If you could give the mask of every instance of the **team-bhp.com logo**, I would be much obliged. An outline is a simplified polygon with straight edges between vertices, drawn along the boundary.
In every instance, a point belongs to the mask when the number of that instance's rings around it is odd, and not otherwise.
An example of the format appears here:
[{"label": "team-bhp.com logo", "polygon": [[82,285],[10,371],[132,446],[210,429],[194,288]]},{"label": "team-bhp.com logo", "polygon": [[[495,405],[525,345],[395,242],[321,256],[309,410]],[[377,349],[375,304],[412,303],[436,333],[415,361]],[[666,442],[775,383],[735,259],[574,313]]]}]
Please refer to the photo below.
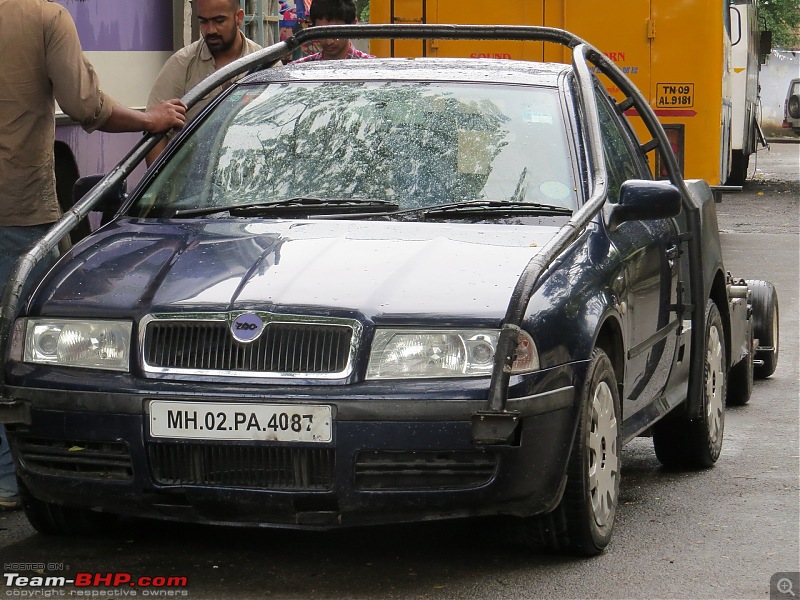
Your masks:
[{"label": "team-bhp.com logo", "polygon": [[[84,597],[107,596],[115,596],[188,597],[188,581],[186,576],[138,576],[125,572],[78,572],[73,577],[46,575],[25,575],[14,572],[3,574],[6,596],[21,596],[21,590],[29,591],[28,596],[80,596]],[[75,589],[60,589],[73,585]],[[45,590],[50,594],[44,594]]]}]

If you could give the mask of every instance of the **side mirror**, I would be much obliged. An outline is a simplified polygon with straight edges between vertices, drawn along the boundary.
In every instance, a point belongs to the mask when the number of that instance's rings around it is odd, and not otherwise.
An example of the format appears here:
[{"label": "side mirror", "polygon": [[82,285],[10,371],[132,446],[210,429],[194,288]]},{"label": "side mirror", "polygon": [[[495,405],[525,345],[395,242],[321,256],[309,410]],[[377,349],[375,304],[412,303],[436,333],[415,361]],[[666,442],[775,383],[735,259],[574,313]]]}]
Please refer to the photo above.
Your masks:
[{"label": "side mirror", "polygon": [[[123,181],[117,186],[106,191],[92,209],[103,213],[103,223],[107,222],[117,211],[127,197],[127,182]],[[73,205],[79,201],[103,179],[105,175],[100,174],[81,177],[75,183],[72,190],[72,195]]]},{"label": "side mirror", "polygon": [[637,220],[651,220],[675,217],[680,213],[682,203],[681,192],[669,182],[649,180],[630,180],[623,183],[620,190],[620,199],[618,203],[610,205],[610,213],[608,219],[608,228],[612,231],[626,221]]}]

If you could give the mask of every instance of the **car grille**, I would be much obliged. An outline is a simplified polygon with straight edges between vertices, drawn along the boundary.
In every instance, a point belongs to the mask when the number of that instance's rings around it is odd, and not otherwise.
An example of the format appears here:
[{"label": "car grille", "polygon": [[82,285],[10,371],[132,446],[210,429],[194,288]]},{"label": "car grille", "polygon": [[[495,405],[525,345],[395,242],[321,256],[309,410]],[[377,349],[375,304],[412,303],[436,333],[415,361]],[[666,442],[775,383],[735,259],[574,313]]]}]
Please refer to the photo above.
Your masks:
[{"label": "car grille", "polygon": [[355,468],[355,483],[358,489],[427,489],[477,487],[488,482],[495,473],[497,462],[496,456],[485,452],[407,452],[372,451],[358,453]]},{"label": "car grille", "polygon": [[23,438],[17,440],[16,448],[22,461],[30,471],[42,474],[97,479],[124,481],[133,480],[133,469],[129,449],[126,444],[119,442],[82,441]]},{"label": "car grille", "polygon": [[228,321],[180,320],[151,321],[146,325],[143,348],[146,367],[157,369],[162,372],[176,372],[210,374],[216,373],[254,375],[308,374],[312,375],[347,375],[353,339],[353,327],[347,325],[294,322],[271,322],[266,325],[262,334],[253,342],[243,343],[232,338]]},{"label": "car grille", "polygon": [[150,443],[148,449],[153,476],[158,483],[170,485],[196,485],[249,488],[276,490],[326,490],[333,487],[335,472],[335,455],[333,449],[287,448],[235,445]]}]

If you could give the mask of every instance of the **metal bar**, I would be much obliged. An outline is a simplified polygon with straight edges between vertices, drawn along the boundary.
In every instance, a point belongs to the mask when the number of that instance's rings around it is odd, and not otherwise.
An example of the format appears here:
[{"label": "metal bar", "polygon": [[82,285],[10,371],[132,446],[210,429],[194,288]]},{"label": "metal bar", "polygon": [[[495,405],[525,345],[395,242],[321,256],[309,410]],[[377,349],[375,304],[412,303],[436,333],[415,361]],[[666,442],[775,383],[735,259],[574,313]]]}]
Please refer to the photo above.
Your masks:
[{"label": "metal bar", "polygon": [[[165,134],[149,135],[128,153],[129,154],[82,199],[66,212],[36,244],[16,261],[5,286],[0,309],[0,365],[4,362],[7,355],[7,345],[11,326],[16,316],[22,289],[28,277],[39,261],[50,253],[58,244],[92,209],[102,197],[124,181],[152,148],[163,138]],[[3,392],[0,398],[6,398],[5,378],[0,375],[0,383]]]},{"label": "metal bar", "polygon": [[[689,244],[691,296],[695,323],[704,323],[704,296],[699,234],[699,207],[693,204],[679,171],[676,159],[655,115],[642,95],[610,60],[579,37],[561,29],[523,26],[441,25],[400,25],[345,25],[308,28],[287,39],[242,58],[217,71],[184,96],[183,101],[190,108],[221,84],[242,74],[274,65],[278,60],[306,42],[324,38],[465,39],[504,39],[552,42],[573,49],[573,63],[581,91],[579,101],[589,118],[589,143],[592,172],[592,189],[590,199],[530,262],[518,282],[509,304],[500,337],[489,393],[489,407],[495,411],[503,411],[518,330],[530,298],[541,276],[563,250],[575,240],[605,202],[606,190],[604,162],[597,121],[592,79],[586,64],[587,58],[628,96],[632,98],[641,118],[658,143],[670,179],[683,193],[688,225],[692,234]],[[37,244],[17,261],[5,289],[0,316],[0,357],[5,358],[11,324],[16,315],[22,287],[36,263],[49,253],[72,228],[87,215],[104,194],[122,182],[164,135],[151,135],[146,138],[114,169],[77,204],[63,216]],[[699,391],[702,381],[696,373],[703,373],[703,328],[692,327],[692,376],[690,380],[690,393]],[[4,398],[6,384],[0,380]]]},{"label": "metal bar", "polygon": [[592,47],[588,58],[615,84],[628,96],[634,99],[637,112],[652,136],[658,140],[660,156],[666,168],[671,183],[680,189],[689,233],[688,245],[690,296],[691,312],[693,325],[691,335],[691,362],[688,392],[688,404],[691,416],[699,417],[702,406],[693,405],[692,399],[701,398],[704,377],[705,345],[705,317],[706,295],[702,258],[700,206],[694,203],[683,178],[676,158],[664,131],[648,102],[639,90],[635,87],[615,64],[598,50]]},{"label": "metal bar", "polygon": [[[66,235],[88,214],[104,195],[119,185],[131,174],[134,169],[165,135],[161,134],[150,134],[130,151],[128,155],[76,204],[59,219],[43,237],[25,254],[16,261],[4,289],[0,311],[0,362],[5,361],[10,330],[17,313],[23,286],[36,264],[51,252]],[[211,91],[226,81],[253,69],[272,64],[299,44],[287,43],[288,40],[258,51],[256,58],[243,57],[221,69],[183,97],[183,102],[190,108]],[[6,398],[6,389],[4,377],[0,376],[0,398]]]},{"label": "metal bar", "polygon": [[509,382],[521,324],[530,299],[545,271],[562,252],[578,238],[580,234],[604,205],[607,194],[605,175],[606,171],[592,78],[585,59],[586,45],[582,44],[574,48],[573,63],[580,90],[578,100],[583,112],[588,118],[588,136],[592,174],[592,186],[590,198],[529,262],[519,279],[512,294],[498,341],[489,391],[489,410],[493,412],[505,412]]}]

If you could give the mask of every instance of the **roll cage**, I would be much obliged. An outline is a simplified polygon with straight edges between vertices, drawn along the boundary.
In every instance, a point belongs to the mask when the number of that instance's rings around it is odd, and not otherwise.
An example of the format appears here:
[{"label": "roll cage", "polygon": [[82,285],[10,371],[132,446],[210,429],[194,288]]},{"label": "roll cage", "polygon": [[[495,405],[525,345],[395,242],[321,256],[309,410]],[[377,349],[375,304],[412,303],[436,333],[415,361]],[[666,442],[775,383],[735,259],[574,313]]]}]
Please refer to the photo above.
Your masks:
[{"label": "roll cage", "polygon": [[[671,183],[681,191],[688,230],[690,300],[678,309],[691,313],[692,323],[704,323],[705,298],[701,256],[700,210],[687,189],[667,137],[646,99],[616,65],[598,50],[577,36],[560,29],[531,26],[443,25],[397,25],[343,25],[308,28],[285,40],[237,60],[211,75],[183,97],[183,102],[190,108],[218,86],[237,76],[270,67],[305,43],[323,38],[391,39],[469,39],[531,41],[559,44],[572,50],[572,65],[577,83],[579,108],[585,117],[590,178],[590,195],[587,201],[530,261],[517,281],[505,314],[495,355],[486,408],[473,414],[473,441],[480,444],[507,444],[518,422],[519,414],[506,408],[510,374],[521,326],[529,301],[547,270],[564,250],[575,241],[602,208],[607,198],[606,171],[590,62],[620,89],[626,98],[616,106],[622,112],[634,107],[652,138],[641,146],[644,153],[658,150]],[[0,315],[0,357],[7,357],[9,333],[16,315],[24,283],[37,263],[82,221],[101,199],[124,181],[165,134],[151,134],[143,139],[126,157],[60,219],[31,250],[17,260],[4,290]],[[694,325],[691,334],[691,362],[688,398],[700,398],[704,365],[704,328]],[[26,411],[25,407],[10,397],[3,377],[0,404],[7,412]]]}]

